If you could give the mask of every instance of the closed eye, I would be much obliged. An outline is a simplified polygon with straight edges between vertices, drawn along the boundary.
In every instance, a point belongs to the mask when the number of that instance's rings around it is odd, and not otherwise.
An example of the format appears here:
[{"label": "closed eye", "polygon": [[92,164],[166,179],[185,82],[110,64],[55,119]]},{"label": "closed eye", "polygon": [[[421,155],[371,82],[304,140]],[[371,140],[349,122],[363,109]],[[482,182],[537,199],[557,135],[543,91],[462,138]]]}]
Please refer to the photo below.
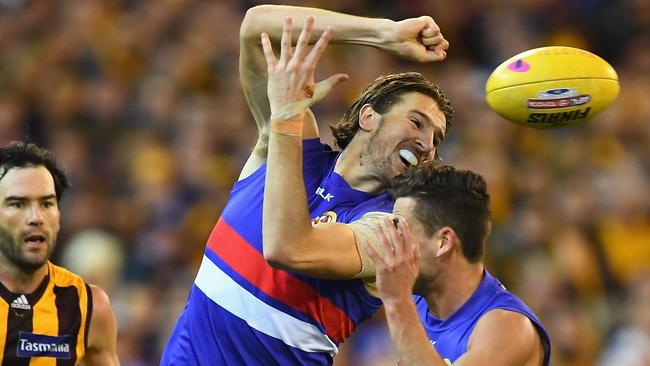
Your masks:
[{"label": "closed eye", "polygon": [[421,122],[419,120],[412,118],[409,120],[414,124],[416,128],[420,129],[421,125]]}]

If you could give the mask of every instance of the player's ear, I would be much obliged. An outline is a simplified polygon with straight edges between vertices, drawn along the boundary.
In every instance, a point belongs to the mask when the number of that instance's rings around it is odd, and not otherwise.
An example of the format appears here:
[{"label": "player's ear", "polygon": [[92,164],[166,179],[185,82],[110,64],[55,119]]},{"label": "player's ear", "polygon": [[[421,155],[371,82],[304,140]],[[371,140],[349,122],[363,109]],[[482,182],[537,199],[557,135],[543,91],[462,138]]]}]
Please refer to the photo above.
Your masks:
[{"label": "player's ear", "polygon": [[448,227],[442,227],[435,236],[438,238],[437,243],[438,247],[436,253],[436,258],[439,259],[444,256],[448,256],[450,254],[460,245],[459,240],[455,232],[452,228]]},{"label": "player's ear", "polygon": [[362,106],[362,107],[359,113],[359,125],[361,129],[367,132],[371,131],[377,127],[381,119],[381,115],[372,108],[370,104],[366,104]]}]

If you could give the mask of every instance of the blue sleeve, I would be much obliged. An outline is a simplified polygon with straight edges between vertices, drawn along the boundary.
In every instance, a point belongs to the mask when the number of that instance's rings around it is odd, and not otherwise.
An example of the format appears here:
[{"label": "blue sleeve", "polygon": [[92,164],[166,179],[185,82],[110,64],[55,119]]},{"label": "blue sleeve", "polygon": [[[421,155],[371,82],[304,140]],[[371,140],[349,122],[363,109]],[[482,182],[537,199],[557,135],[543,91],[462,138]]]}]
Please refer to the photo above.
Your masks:
[{"label": "blue sleeve", "polygon": [[306,170],[310,169],[314,167],[319,167],[323,166],[327,159],[326,159],[328,155],[335,154],[332,150],[330,146],[321,143],[319,139],[315,138],[316,139],[311,139],[303,140],[303,169]]},{"label": "blue sleeve", "polygon": [[394,203],[389,194],[385,193],[373,198],[368,200],[347,212],[346,216],[341,218],[341,222],[353,222],[359,219],[364,215],[369,212],[381,212],[392,213]]},{"label": "blue sleeve", "polygon": [[[309,182],[316,179],[321,180],[324,174],[323,168],[330,160],[330,156],[336,157],[337,153],[333,152],[330,146],[321,143],[319,138],[303,140],[303,172],[307,186],[309,186]],[[266,170],[268,165],[264,163],[254,172],[247,177],[234,183],[232,193],[254,183],[264,184]]]}]

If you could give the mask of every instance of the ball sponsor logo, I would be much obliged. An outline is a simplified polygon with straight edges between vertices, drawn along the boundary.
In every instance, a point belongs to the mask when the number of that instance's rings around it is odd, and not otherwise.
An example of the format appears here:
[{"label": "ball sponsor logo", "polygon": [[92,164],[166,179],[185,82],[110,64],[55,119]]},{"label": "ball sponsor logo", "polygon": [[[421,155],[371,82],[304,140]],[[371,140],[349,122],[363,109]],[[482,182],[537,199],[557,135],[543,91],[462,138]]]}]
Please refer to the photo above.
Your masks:
[{"label": "ball sponsor logo", "polygon": [[527,109],[553,109],[571,107],[584,105],[590,102],[591,96],[587,94],[578,94],[575,88],[559,88],[555,89],[552,89],[539,92],[539,98],[527,98]]},{"label": "ball sponsor logo", "polygon": [[586,107],[588,108],[564,112],[548,113],[532,113],[528,115],[526,122],[531,123],[551,124],[558,125],[568,123],[576,120],[581,119],[587,118],[592,107]]}]

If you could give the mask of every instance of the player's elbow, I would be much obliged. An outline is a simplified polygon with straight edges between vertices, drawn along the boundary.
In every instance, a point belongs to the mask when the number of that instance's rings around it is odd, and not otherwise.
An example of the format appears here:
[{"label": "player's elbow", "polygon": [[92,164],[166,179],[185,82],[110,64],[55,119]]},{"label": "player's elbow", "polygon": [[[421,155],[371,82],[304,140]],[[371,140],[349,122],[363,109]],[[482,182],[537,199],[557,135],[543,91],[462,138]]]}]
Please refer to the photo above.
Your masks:
[{"label": "player's elbow", "polygon": [[271,267],[278,269],[286,269],[290,262],[290,256],[286,249],[283,249],[281,243],[279,243],[275,240],[269,240],[265,239],[263,247],[263,254],[266,261]]},{"label": "player's elbow", "polygon": [[273,5],[258,5],[248,9],[242,22],[240,28],[240,40],[253,39],[259,39],[260,35],[264,30],[263,23],[262,21],[269,12],[272,9]]},{"label": "player's elbow", "polygon": [[296,270],[300,268],[300,264],[302,261],[300,257],[300,253],[296,250],[292,250],[292,243],[264,239],[263,255],[265,259],[270,266],[277,269],[290,270]]},{"label": "player's elbow", "polygon": [[264,256],[264,257],[266,261],[272,268],[285,270],[289,270],[291,269],[289,265],[286,265],[290,262],[288,261],[287,261],[285,257],[275,254],[277,253],[273,253],[267,254],[265,251]]}]

